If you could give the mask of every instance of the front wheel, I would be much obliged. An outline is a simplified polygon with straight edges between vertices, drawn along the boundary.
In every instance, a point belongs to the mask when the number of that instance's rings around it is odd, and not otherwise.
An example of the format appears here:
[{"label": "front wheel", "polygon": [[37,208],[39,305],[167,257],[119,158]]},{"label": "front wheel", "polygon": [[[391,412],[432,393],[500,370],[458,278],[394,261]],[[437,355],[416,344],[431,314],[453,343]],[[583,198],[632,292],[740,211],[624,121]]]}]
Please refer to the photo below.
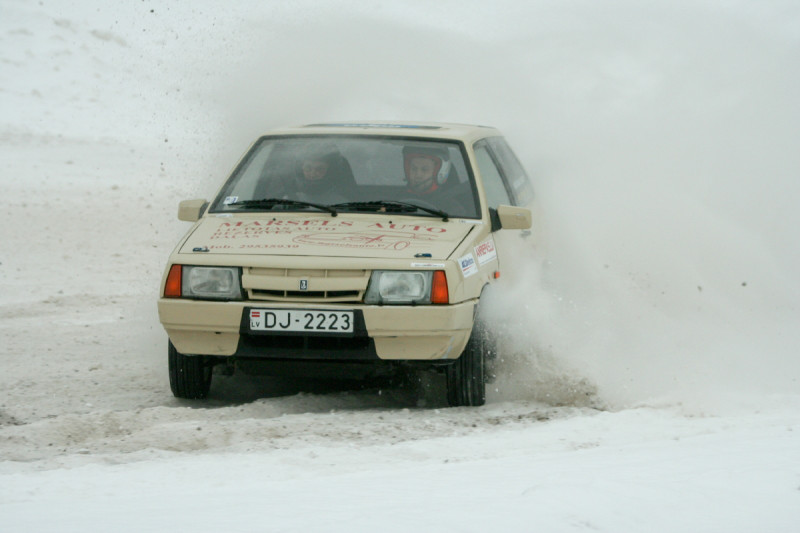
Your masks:
[{"label": "front wheel", "polygon": [[189,399],[205,399],[208,395],[211,385],[213,365],[209,357],[198,355],[186,355],[179,353],[171,342],[169,342],[168,353],[168,362],[170,386],[174,397]]},{"label": "front wheel", "polygon": [[490,348],[490,333],[479,314],[475,321],[468,343],[460,357],[446,369],[447,391],[447,398],[449,406],[481,406],[485,404],[486,394],[486,358],[487,352]]}]

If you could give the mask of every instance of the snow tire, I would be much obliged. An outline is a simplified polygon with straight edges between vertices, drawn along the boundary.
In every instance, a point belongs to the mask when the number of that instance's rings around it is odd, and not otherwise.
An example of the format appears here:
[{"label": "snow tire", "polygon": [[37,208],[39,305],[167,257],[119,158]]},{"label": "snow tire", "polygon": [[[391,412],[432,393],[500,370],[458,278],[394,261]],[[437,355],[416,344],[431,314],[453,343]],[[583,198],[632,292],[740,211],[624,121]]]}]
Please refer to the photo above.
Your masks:
[{"label": "snow tire", "polygon": [[447,393],[447,400],[449,405],[454,407],[461,406],[481,406],[485,404],[486,394],[486,357],[491,345],[490,333],[478,312],[468,343],[460,357],[446,369]]},{"label": "snow tire", "polygon": [[208,395],[211,385],[213,365],[208,357],[200,355],[186,355],[179,353],[171,342],[169,342],[168,353],[168,360],[170,387],[175,397],[188,399],[205,399]]}]

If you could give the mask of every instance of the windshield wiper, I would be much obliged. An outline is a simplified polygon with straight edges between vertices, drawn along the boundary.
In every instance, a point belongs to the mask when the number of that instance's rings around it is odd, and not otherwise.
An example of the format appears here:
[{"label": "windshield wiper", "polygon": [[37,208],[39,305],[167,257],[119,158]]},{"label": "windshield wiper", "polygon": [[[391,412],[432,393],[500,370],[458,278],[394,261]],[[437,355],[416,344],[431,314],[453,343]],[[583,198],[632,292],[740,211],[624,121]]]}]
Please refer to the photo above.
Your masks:
[{"label": "windshield wiper", "polygon": [[299,207],[311,207],[328,212],[335,218],[338,214],[337,210],[330,206],[297,200],[274,198],[266,198],[264,199],[238,201],[225,205],[229,206],[256,207],[262,207],[271,208],[276,206]]},{"label": "windshield wiper", "polygon": [[348,202],[331,205],[332,208],[361,210],[368,211],[380,211],[407,212],[413,212],[419,210],[441,217],[444,221],[448,221],[449,217],[447,213],[432,206],[430,207],[409,202],[390,200],[375,200],[373,201]]}]

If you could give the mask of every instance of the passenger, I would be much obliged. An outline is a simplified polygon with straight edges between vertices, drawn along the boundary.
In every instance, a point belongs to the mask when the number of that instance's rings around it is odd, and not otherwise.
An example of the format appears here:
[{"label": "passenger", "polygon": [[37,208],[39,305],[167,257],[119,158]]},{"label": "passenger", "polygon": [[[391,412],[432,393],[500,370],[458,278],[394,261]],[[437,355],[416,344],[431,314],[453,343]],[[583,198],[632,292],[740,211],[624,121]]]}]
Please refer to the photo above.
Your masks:
[{"label": "passenger", "polygon": [[301,157],[297,159],[294,168],[294,175],[273,190],[273,194],[280,198],[295,199],[315,203],[330,204],[348,201],[355,183],[349,164],[334,145],[329,144],[315,146],[305,150]]},{"label": "passenger", "polygon": [[319,192],[329,187],[327,178],[330,165],[323,154],[316,154],[308,157],[303,160],[300,166],[300,175],[299,188],[306,192]]}]

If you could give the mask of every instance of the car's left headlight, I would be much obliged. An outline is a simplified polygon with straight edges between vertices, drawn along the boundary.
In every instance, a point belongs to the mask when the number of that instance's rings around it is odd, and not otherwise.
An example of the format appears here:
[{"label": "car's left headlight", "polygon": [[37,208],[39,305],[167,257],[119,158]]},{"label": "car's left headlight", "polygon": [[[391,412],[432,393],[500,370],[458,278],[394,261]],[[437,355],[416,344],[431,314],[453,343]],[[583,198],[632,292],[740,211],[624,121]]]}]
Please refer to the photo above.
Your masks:
[{"label": "car's left headlight", "polygon": [[176,297],[202,299],[227,300],[242,300],[240,268],[236,267],[215,267],[180,265],[173,265],[170,270],[165,289],[165,297]]},{"label": "car's left headlight", "polygon": [[443,271],[373,271],[364,299],[365,304],[415,304],[448,303],[447,281]]}]

